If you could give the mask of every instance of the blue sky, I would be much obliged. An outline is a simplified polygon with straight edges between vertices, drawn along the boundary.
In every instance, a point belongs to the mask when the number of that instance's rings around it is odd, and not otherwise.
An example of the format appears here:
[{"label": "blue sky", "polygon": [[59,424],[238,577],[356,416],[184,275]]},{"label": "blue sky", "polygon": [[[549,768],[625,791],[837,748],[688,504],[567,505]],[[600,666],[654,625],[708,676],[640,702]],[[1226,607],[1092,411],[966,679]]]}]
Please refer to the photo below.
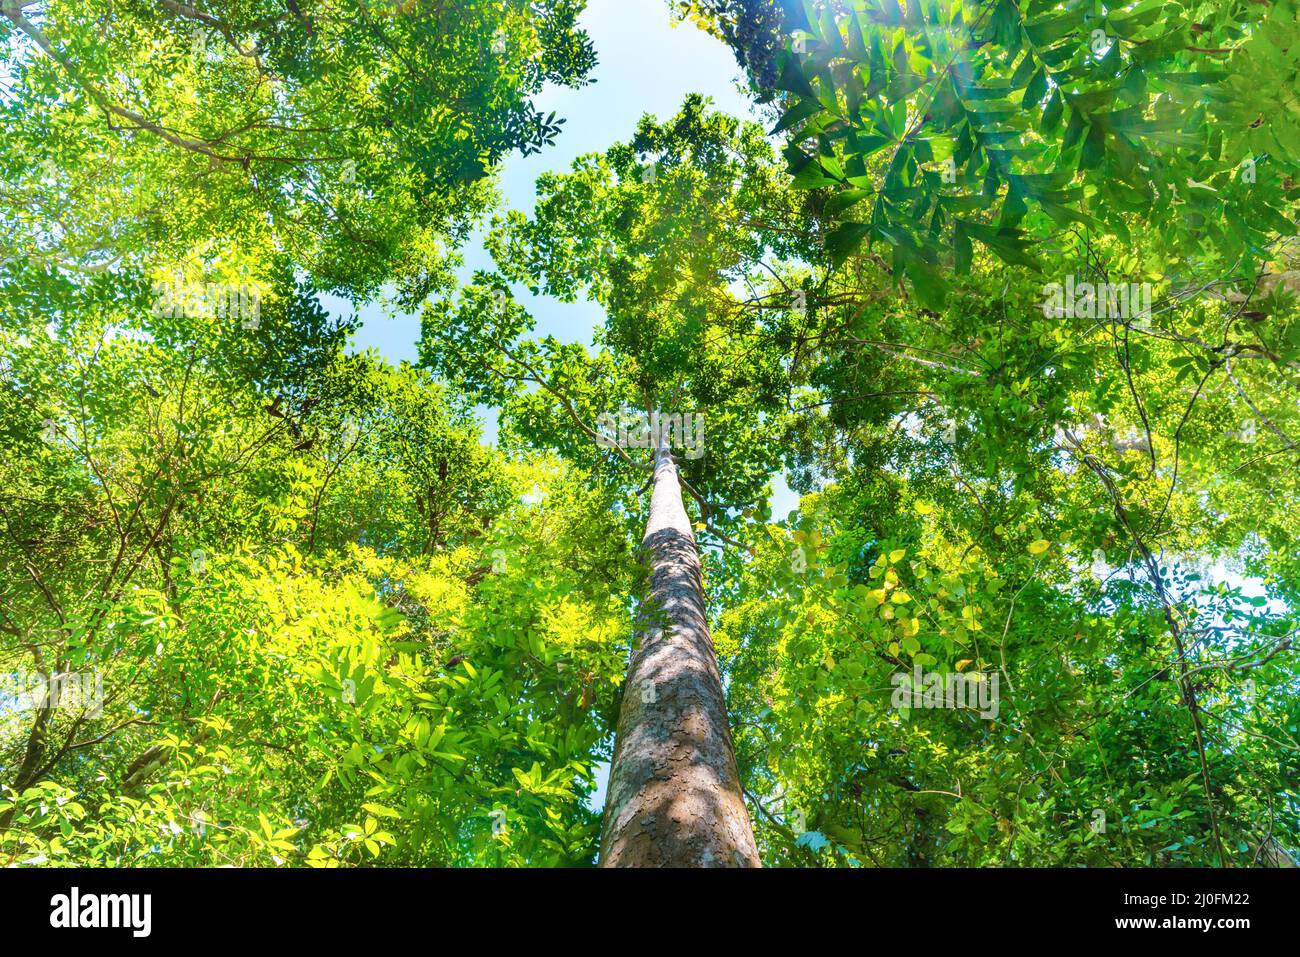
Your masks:
[{"label": "blue sky", "polygon": [[[740,74],[730,50],[689,22],[673,25],[666,0],[590,0],[580,21],[592,39],[599,61],[591,83],[577,90],[550,86],[534,101],[539,111],[555,113],[567,120],[554,147],[528,157],[512,154],[503,164],[500,183],[507,207],[532,212],[535,199],[534,183],[541,173],[566,170],[577,156],[603,150],[631,135],[641,114],[650,113],[664,118],[675,113],[688,93],[699,92],[713,99],[715,107],[739,116],[751,116],[749,101],[735,88]],[[591,344],[593,329],[603,322],[599,306],[589,302],[569,304],[529,296],[526,290],[515,289],[516,297],[537,318],[537,335],[553,335],[564,341]],[[415,360],[419,328],[418,316],[387,317],[370,304],[359,311],[364,324],[355,339],[356,348],[375,348],[390,361]],[[464,276],[492,265],[477,236],[465,251]],[[326,299],[328,306],[347,311],[346,304]]]}]

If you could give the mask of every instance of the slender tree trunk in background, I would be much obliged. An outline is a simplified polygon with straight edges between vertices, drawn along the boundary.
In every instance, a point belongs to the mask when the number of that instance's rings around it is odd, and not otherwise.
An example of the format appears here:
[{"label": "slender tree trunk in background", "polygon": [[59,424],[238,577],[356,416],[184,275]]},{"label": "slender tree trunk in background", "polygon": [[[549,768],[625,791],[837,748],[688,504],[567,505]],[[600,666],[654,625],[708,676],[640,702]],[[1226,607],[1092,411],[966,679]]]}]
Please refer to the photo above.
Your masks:
[{"label": "slender tree trunk in background", "polygon": [[652,571],[651,592],[630,658],[605,806],[600,863],[602,867],[761,867],[739,781],[720,676],[705,615],[701,568],[692,529],[683,505],[676,466],[666,446],[656,450],[650,513],[642,547]]}]

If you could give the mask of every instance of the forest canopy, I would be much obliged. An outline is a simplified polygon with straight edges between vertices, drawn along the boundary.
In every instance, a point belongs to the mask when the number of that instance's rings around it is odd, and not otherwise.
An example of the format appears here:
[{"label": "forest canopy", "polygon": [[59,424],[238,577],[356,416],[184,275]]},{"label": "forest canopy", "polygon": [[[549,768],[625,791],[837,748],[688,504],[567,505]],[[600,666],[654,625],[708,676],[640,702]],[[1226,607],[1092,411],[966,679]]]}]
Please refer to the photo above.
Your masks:
[{"label": "forest canopy", "polygon": [[[612,117],[608,144],[536,179],[534,205],[510,209],[499,186],[504,163],[555,148],[565,118],[537,107],[546,89],[589,84],[601,55],[582,27],[583,0],[1,1],[0,32],[0,866],[1294,866],[1300,849],[1300,592],[1300,102],[1300,25],[1294,0],[1104,3],[1062,0],[655,0],[730,48],[755,114],[733,117],[694,93],[671,114]],[[360,320],[327,307],[337,300],[420,316],[418,359],[398,364],[351,344]],[[600,317],[589,344],[542,332],[536,302],[594,302]],[[487,264],[463,268],[477,236]]]}]

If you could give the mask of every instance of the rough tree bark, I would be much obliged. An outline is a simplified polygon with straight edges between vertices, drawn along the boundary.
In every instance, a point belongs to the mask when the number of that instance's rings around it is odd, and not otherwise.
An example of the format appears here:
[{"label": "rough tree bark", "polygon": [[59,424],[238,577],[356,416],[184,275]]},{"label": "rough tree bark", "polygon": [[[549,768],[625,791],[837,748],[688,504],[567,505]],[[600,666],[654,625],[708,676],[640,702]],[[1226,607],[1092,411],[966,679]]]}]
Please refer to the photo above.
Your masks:
[{"label": "rough tree bark", "polygon": [[642,547],[652,571],[651,591],[630,658],[607,793],[600,858],[601,867],[761,867],[741,789],[718,668],[705,614],[701,569],[693,533],[682,500],[677,468],[668,448],[656,449],[650,512]]}]

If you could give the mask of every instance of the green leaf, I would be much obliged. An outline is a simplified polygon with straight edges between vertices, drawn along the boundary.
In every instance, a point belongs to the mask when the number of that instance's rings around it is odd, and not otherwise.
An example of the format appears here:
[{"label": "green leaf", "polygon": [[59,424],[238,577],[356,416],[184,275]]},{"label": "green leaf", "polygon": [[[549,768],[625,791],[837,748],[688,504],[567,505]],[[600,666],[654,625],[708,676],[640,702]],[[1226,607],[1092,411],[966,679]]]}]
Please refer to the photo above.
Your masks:
[{"label": "green leaf", "polygon": [[850,222],[838,225],[828,233],[825,242],[827,251],[835,265],[842,264],[861,244],[871,231],[871,227],[867,224]]},{"label": "green leaf", "polygon": [[806,98],[800,100],[785,112],[776,126],[770,131],[770,135],[776,135],[823,111],[822,105],[814,98]]}]

